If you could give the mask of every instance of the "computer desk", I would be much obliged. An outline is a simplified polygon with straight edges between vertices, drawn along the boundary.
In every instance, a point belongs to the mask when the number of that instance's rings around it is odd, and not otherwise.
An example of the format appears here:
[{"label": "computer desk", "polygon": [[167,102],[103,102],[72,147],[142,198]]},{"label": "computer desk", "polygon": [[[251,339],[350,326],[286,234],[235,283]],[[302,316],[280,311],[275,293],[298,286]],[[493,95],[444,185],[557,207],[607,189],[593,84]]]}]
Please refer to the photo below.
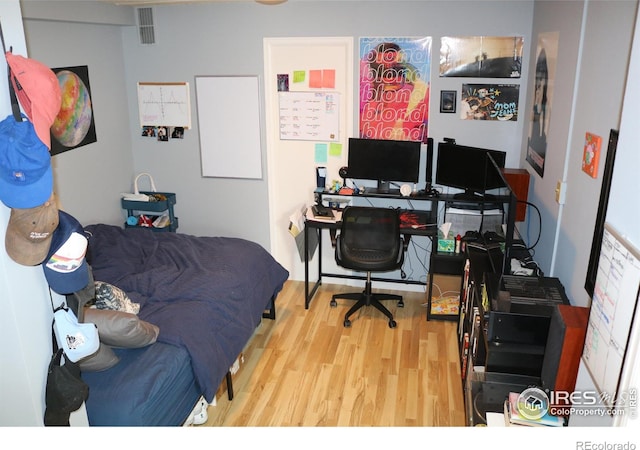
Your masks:
[{"label": "computer desk", "polygon": [[[312,299],[322,282],[322,277],[327,277],[347,279],[366,280],[365,276],[361,275],[324,272],[322,268],[322,230],[328,230],[333,247],[335,244],[337,231],[341,226],[341,222],[329,222],[325,220],[315,220],[307,218],[304,229],[305,292],[305,309],[308,309]],[[426,210],[398,208],[401,212],[415,213],[414,219],[411,223],[401,222],[400,230],[405,239],[405,252],[412,236],[427,236],[432,237],[437,236],[437,209],[437,200],[432,197],[421,197],[415,196],[405,197],[398,194],[371,194],[341,195],[337,193],[322,191],[315,191],[319,196],[321,202],[324,196],[337,197],[359,197],[378,198],[394,200],[428,201],[431,205],[431,209]],[[317,233],[318,269],[318,276],[310,288],[309,265],[310,261],[309,236],[311,232]],[[372,281],[381,281],[407,284],[428,285],[425,281],[372,277]]]},{"label": "computer desk", "polygon": [[[420,217],[419,224],[417,228],[401,224],[401,232],[405,238],[405,251],[412,236],[429,236],[432,241],[432,249],[437,248],[437,236],[438,212],[441,204],[460,203],[453,194],[441,194],[437,196],[427,195],[418,195],[402,196],[396,189],[389,193],[376,193],[368,192],[356,194],[342,194],[316,188],[315,193],[318,202],[323,202],[328,197],[343,201],[347,198],[372,198],[385,199],[391,201],[403,200],[417,203],[424,206],[424,209],[413,209],[398,208],[404,211],[413,211]],[[341,226],[340,222],[331,222],[307,219],[305,222],[304,233],[305,293],[305,309],[308,309],[312,299],[322,282],[323,277],[327,277],[347,279],[366,280],[366,276],[354,274],[344,274],[324,272],[322,268],[322,240],[323,230],[329,230],[330,237],[333,245],[335,245],[335,237]],[[507,234],[506,248],[510,249],[514,231],[516,198],[513,194],[496,196],[487,201],[480,199],[473,201],[474,203],[509,204],[507,211]],[[316,233],[318,238],[317,246],[318,252],[318,276],[310,287],[309,264],[309,234],[312,232]],[[383,281],[397,283],[431,286],[433,271],[430,266],[428,277],[429,281],[425,282],[413,280],[371,277],[373,281]],[[442,273],[448,273],[450,263],[444,264],[446,270]],[[430,265],[435,262],[433,249]],[[431,290],[429,289],[428,295],[430,303]],[[451,259],[444,254],[444,260]]]}]

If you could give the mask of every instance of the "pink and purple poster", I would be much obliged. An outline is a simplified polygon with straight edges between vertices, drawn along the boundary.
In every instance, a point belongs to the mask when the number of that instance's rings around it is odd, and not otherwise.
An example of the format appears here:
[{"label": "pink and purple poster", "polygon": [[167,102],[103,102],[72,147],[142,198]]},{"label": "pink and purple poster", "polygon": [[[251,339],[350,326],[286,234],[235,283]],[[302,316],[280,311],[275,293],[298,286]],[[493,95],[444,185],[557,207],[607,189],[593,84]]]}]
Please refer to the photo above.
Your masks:
[{"label": "pink and purple poster", "polygon": [[428,135],[431,51],[431,37],[390,37],[388,38],[360,38],[360,96],[359,137],[362,138],[427,142]]}]

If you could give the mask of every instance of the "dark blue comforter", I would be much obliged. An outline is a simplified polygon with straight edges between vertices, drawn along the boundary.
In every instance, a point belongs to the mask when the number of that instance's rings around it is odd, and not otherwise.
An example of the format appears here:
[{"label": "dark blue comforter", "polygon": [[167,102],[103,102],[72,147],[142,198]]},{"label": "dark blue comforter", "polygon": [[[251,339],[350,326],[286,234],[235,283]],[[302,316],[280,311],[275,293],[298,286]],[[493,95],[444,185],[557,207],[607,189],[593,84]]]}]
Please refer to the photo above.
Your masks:
[{"label": "dark blue comforter", "polygon": [[93,270],[95,280],[108,282],[124,290],[133,301],[142,304],[138,317],[158,326],[160,330],[158,341],[182,346],[190,353],[194,374],[206,400],[211,402],[221,381],[252,335],[270,301],[279,293],[289,274],[266,250],[256,243],[239,238],[217,237],[199,237],[183,234],[136,229],[124,229],[115,226],[99,224],[87,226],[86,230],[91,234],[87,259]]}]

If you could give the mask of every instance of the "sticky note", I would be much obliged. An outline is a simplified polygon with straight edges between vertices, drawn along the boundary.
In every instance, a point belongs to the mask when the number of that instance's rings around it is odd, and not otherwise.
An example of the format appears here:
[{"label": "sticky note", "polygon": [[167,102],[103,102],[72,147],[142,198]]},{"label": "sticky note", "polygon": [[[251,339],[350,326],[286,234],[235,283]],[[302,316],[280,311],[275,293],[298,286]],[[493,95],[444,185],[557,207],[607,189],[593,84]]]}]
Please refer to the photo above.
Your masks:
[{"label": "sticky note", "polygon": [[327,144],[323,143],[316,143],[315,146],[315,162],[318,163],[326,163],[327,161]]}]

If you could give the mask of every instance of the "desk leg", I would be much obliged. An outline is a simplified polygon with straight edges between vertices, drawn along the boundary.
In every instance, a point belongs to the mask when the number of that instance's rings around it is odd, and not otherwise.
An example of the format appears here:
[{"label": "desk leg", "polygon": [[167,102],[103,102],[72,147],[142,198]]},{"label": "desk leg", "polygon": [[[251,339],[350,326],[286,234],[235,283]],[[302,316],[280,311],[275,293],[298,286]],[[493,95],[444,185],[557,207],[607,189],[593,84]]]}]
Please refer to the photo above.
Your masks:
[{"label": "desk leg", "polygon": [[[318,237],[318,280],[317,278],[316,288],[321,284],[322,276],[322,229],[317,229]],[[314,291],[315,293],[315,288]]]},{"label": "desk leg", "polygon": [[[320,230],[314,227],[305,226],[304,235],[305,244],[304,242],[305,282],[305,309],[309,309],[310,302],[319,286],[321,283],[322,271],[321,265],[322,257],[321,246],[322,248],[321,238],[322,234]],[[309,242],[309,232],[317,233],[318,237],[318,278],[311,289],[309,287],[309,265],[310,261]]]},{"label": "desk leg", "polygon": [[309,256],[308,239],[309,227],[305,225],[304,230],[304,253],[305,275],[305,309],[308,309],[310,300],[309,297]]},{"label": "desk leg", "polygon": [[432,293],[433,287],[433,274],[432,267],[430,267],[428,275],[427,301],[427,306],[426,319],[428,322],[431,318],[432,298],[433,291]]}]

